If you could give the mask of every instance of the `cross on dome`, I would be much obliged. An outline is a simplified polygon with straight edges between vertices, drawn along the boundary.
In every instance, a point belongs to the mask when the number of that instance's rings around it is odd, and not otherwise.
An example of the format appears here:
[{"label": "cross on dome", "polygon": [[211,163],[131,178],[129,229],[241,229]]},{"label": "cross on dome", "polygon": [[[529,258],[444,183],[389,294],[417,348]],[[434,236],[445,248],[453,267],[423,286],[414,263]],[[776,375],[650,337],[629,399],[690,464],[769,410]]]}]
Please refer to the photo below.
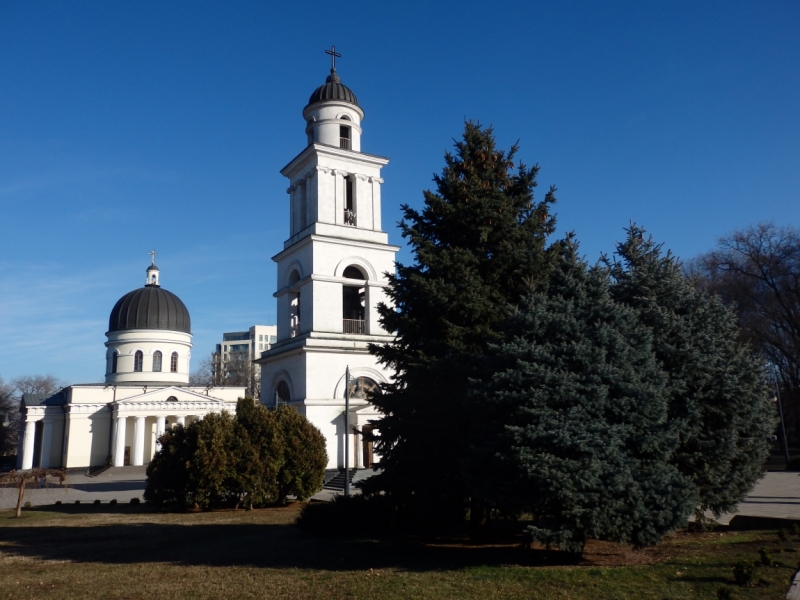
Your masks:
[{"label": "cross on dome", "polygon": [[154,250],[153,250],[149,253],[151,256],[151,265],[154,266],[155,266],[155,258],[157,254],[158,253]]},{"label": "cross on dome", "polygon": [[331,49],[330,50],[326,50],[325,53],[330,55],[331,56],[332,64],[332,72],[335,72],[335,61],[337,57],[341,57],[342,55],[341,54],[336,52],[335,50],[335,46],[332,45]]}]

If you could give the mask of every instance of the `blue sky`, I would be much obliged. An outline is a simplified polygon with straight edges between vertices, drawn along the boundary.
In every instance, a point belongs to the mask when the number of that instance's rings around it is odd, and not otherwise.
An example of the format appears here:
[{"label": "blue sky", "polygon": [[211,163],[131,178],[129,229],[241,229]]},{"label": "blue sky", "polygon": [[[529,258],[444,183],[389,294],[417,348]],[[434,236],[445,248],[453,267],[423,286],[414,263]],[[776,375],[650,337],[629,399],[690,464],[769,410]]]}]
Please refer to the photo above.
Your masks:
[{"label": "blue sky", "polygon": [[404,244],[396,229],[401,202],[417,207],[467,118],[493,125],[502,147],[520,141],[519,159],[540,165],[540,191],[558,186],[558,235],[574,230],[589,260],[613,249],[631,219],[641,224],[678,255],[687,259],[711,248],[722,234],[761,220],[800,227],[800,35],[800,2],[775,0],[768,2],[403,2],[0,2],[0,315],[0,377],[51,373],[69,382],[101,381],[107,316],[118,297],[142,284],[150,250],[156,248],[164,287],[182,297],[192,314],[195,364],[212,349],[222,332],[275,322],[275,256],[288,234],[288,197],[280,169],[306,145],[301,110],[313,90],[325,80],[330,64],[324,50],[334,44],[343,55],[337,69],[366,112],[362,150],[392,158],[384,173],[384,225],[393,243]]}]

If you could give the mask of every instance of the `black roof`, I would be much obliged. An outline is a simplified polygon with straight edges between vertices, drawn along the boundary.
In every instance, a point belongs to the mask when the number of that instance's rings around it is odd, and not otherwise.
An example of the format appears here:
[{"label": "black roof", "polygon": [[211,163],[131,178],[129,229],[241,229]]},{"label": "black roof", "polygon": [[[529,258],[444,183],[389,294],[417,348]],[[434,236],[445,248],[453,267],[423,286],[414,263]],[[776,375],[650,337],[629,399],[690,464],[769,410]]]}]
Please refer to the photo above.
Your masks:
[{"label": "black roof", "polygon": [[158,329],[191,333],[191,325],[189,312],[183,302],[174,294],[155,285],[147,285],[130,292],[118,300],[111,312],[109,320],[109,332],[132,329]]},{"label": "black roof", "polygon": [[331,69],[331,74],[326,78],[326,83],[316,89],[312,94],[309,100],[309,105],[319,102],[328,101],[343,101],[358,106],[358,101],[354,93],[348,87],[341,83],[340,79],[336,73],[335,69]]}]

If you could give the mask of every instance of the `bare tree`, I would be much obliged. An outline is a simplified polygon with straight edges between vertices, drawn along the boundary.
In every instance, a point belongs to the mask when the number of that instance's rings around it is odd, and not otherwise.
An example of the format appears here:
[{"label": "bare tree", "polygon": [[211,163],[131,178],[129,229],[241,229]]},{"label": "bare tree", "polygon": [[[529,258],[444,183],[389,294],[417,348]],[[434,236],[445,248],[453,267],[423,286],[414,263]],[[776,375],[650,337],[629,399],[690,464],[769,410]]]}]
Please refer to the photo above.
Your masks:
[{"label": "bare tree", "polygon": [[0,376],[0,455],[6,456],[15,453],[18,435],[18,420],[19,416],[18,405],[19,404],[14,395],[15,389],[11,383],[5,383]]},{"label": "bare tree", "polygon": [[5,384],[0,377],[0,419],[5,413],[8,422],[8,426],[0,426],[0,455],[6,456],[15,454],[17,450],[21,418],[19,407],[23,394],[36,394],[49,395],[54,394],[67,385],[53,375],[34,375],[18,377]]},{"label": "bare tree", "polygon": [[190,377],[190,384],[205,386],[221,386],[246,387],[248,396],[255,398],[260,397],[260,366],[253,364],[246,352],[231,353],[227,361],[222,362],[218,354],[214,353],[205,357],[201,360],[197,370]]},{"label": "bare tree", "polygon": [[0,483],[13,483],[18,489],[18,499],[16,507],[16,518],[20,518],[22,509],[25,490],[27,482],[39,481],[46,480],[47,477],[52,477],[58,479],[60,484],[63,484],[65,477],[65,471],[58,469],[51,469],[33,468],[33,469],[22,471],[15,471],[0,475]]},{"label": "bare tree", "polygon": [[696,259],[690,267],[689,272],[701,288],[719,295],[727,303],[736,307],[743,337],[761,351],[775,368],[783,392],[793,418],[789,419],[795,431],[800,423],[800,231],[791,227],[779,227],[773,223],[761,223],[736,232],[719,240],[718,248]]}]

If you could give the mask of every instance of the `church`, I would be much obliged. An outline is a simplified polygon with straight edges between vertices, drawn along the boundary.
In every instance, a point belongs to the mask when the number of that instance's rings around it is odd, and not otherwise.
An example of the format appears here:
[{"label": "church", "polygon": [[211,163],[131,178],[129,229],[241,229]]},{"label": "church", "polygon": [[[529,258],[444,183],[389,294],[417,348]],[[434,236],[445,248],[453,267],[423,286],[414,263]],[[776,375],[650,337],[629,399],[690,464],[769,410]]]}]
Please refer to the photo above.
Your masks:
[{"label": "church", "polygon": [[[321,431],[327,441],[328,469],[371,467],[377,460],[372,443],[373,423],[380,415],[368,400],[391,375],[368,352],[368,344],[392,343],[394,337],[380,326],[377,305],[386,301],[387,272],[393,272],[397,246],[390,245],[381,225],[381,169],[389,159],[361,151],[363,111],[355,95],[338,77],[333,48],[330,76],[312,94],[302,113],[307,145],[280,171],[289,180],[290,231],[281,251],[272,258],[277,264],[277,341],[255,361],[261,368],[261,402],[270,409],[282,404],[293,406]],[[245,387],[190,387],[191,328],[188,310],[176,295],[160,287],[160,273],[153,257],[144,286],[123,296],[110,312],[104,383],[68,386],[53,396],[24,395],[21,408],[23,417],[17,468],[145,465],[154,457],[157,439],[167,427],[199,419],[211,411],[234,410],[238,398],[245,396]],[[349,414],[345,417],[345,391],[349,391]]]},{"label": "church", "polygon": [[[368,351],[368,345],[390,343],[395,337],[380,327],[377,305],[386,301],[387,272],[394,272],[397,246],[390,245],[381,224],[381,169],[389,159],[361,151],[363,111],[353,91],[343,84],[335,69],[336,50],[332,49],[332,69],[324,84],[314,91],[303,111],[307,145],[280,171],[289,181],[290,222],[288,239],[273,260],[277,263],[277,342],[256,361],[261,367],[261,402],[269,408],[283,402],[295,407],[320,429],[326,439],[330,470],[345,466],[345,447],[350,448],[349,466],[359,468],[371,467],[376,460],[371,439],[372,422],[380,416],[368,400],[391,375]],[[345,388],[350,387],[350,415],[345,419]],[[348,366],[351,379],[346,381]]]},{"label": "church", "polygon": [[199,419],[209,412],[235,411],[237,399],[245,395],[245,387],[193,387],[189,385],[192,339],[190,314],[180,298],[160,286],[160,273],[153,254],[152,264],[146,269],[145,285],[126,294],[116,302],[110,314],[107,334],[104,383],[70,385],[53,396],[24,394],[20,408],[22,419],[16,468],[79,468],[105,466],[143,465],[149,463],[156,451],[156,439],[169,427]]}]

